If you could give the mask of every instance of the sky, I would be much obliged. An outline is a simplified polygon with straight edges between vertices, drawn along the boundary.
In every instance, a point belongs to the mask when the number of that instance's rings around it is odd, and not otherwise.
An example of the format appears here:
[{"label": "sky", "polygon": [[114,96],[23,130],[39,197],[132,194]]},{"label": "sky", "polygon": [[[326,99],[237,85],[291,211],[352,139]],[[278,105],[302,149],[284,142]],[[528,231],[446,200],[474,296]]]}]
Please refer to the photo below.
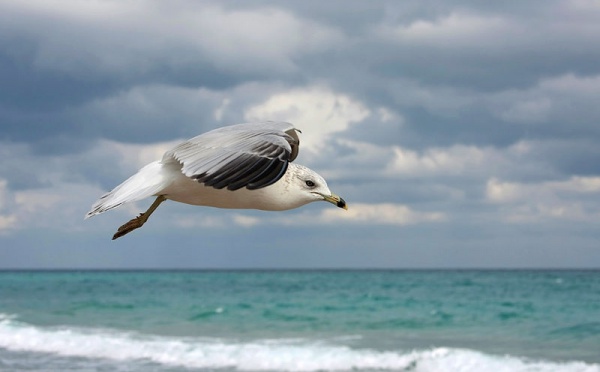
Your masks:
[{"label": "sky", "polygon": [[[600,2],[596,0],[483,2],[479,1],[276,1],[0,0],[0,269],[323,268],[600,268]],[[151,198],[86,220],[82,218],[96,199],[179,142],[220,126],[259,120],[289,121],[302,131],[298,163],[311,167],[325,177],[331,190],[348,201],[348,212],[320,202],[287,212],[224,210],[165,202],[143,227],[116,241],[110,239],[119,226],[147,208]]]}]

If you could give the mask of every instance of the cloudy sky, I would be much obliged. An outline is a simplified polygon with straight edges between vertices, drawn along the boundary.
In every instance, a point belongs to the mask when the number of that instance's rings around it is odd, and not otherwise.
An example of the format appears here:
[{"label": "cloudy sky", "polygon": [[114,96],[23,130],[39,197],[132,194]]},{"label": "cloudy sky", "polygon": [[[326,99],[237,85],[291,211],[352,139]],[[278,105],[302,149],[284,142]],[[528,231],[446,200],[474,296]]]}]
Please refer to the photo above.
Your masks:
[{"label": "cloudy sky", "polygon": [[[300,2],[240,1],[132,1],[0,0],[0,268],[214,268],[365,267],[369,268],[506,267],[600,267],[600,4],[597,0],[502,2],[456,1],[304,1]],[[349,204],[348,212],[320,202],[289,212],[228,211],[164,202],[144,227],[116,241],[110,240],[117,227],[148,207],[151,199],[83,221],[83,216],[97,198],[181,140],[220,126],[255,120],[285,120],[303,130],[299,162],[318,171]]]}]

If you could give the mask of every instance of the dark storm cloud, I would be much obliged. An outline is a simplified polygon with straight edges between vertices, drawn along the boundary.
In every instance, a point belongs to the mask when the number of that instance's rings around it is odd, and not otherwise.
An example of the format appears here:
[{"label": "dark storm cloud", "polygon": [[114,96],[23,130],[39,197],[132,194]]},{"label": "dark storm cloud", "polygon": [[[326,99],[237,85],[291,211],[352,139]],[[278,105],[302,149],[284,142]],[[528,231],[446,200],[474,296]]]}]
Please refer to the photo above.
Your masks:
[{"label": "dark storm cloud", "polygon": [[[146,132],[145,140],[154,141],[168,134],[160,128],[172,113],[164,113],[151,120],[138,110],[120,114],[121,120],[97,120],[109,129],[97,130],[92,120],[81,117],[91,102],[109,99],[140,86],[155,85],[201,88],[224,92],[245,83],[282,81],[288,84],[305,84],[322,81],[371,105],[383,105],[403,114],[409,126],[404,143],[419,147],[419,139],[429,132],[427,140],[440,145],[463,142],[503,145],[516,141],[522,134],[522,128],[504,122],[473,98],[516,89],[528,90],[544,79],[571,73],[582,77],[600,73],[600,49],[594,35],[600,29],[586,2],[567,4],[561,2],[512,6],[474,2],[452,3],[331,2],[326,4],[261,2],[248,5],[234,2],[195,4],[177,1],[169,8],[150,1],[139,18],[129,19],[139,9],[128,2],[120,8],[106,4],[100,9],[115,16],[82,16],[81,4],[68,12],[6,3],[2,18],[6,31],[0,39],[0,74],[7,87],[0,94],[0,102],[5,138],[36,139],[64,134],[75,137],[104,137],[135,141],[137,131],[127,129],[143,127]],[[275,39],[272,49],[259,43],[255,49],[241,44],[237,55],[233,49],[245,27],[229,23],[236,32],[215,28],[209,17],[231,22],[243,21],[243,15],[254,21],[262,21],[257,14],[280,23],[312,22],[312,26],[326,30],[307,43],[279,40],[267,28],[258,36]],[[464,96],[472,102],[451,107],[444,113],[431,106],[446,100],[459,99]],[[197,117],[175,117],[169,127],[186,125]],[[574,111],[589,119],[597,114],[585,106]],[[319,50],[319,39],[336,39]],[[419,88],[429,96],[426,101],[414,94]],[[255,37],[246,41],[261,42]],[[185,15],[192,14],[191,22]]]},{"label": "dark storm cloud", "polygon": [[[226,42],[244,43],[244,26],[231,32],[210,29],[219,23],[219,18],[202,27],[203,21],[221,17],[226,24],[229,16],[235,19],[239,15],[226,13],[215,6],[209,6],[198,14],[197,19],[186,20],[186,4],[180,2],[174,14],[161,15],[160,3],[148,2],[145,17],[135,18],[139,7],[124,3],[122,9],[113,4],[97,3],[97,16],[80,4],[67,3],[53,4],[74,8],[65,10],[31,4],[8,3],[3,5],[0,17],[4,30],[0,39],[0,77],[5,88],[0,93],[0,119],[3,123],[3,138],[18,140],[37,140],[59,136],[120,138],[124,140],[135,140],[134,132],[127,129],[139,127],[137,122],[144,121],[145,141],[173,138],[157,128],[178,126],[179,122],[197,118],[175,118],[171,120],[151,121],[135,108],[118,120],[82,120],[80,113],[97,103],[121,95],[138,87],[157,85],[223,91],[245,82],[277,79],[294,73],[294,67],[287,59],[286,53],[292,53],[291,49],[280,53],[277,49],[285,44],[260,48],[257,55],[247,54],[252,48],[243,44],[238,45],[241,55],[231,58],[231,54],[236,52],[236,47]],[[281,12],[272,15],[281,22],[285,22],[289,16]],[[311,47],[311,41],[297,41]],[[206,109],[198,106],[198,112]]]}]

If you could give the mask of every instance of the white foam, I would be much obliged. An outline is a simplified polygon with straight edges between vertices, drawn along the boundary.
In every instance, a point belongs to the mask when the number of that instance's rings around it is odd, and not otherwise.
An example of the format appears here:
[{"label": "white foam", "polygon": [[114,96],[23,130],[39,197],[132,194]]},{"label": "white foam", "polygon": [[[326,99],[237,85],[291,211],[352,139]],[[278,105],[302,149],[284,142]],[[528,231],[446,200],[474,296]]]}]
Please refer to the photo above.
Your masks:
[{"label": "white foam", "polygon": [[518,372],[522,371],[533,372],[600,372],[600,365],[575,362],[561,364],[544,361],[529,361],[512,356],[498,357],[470,350],[445,348],[438,348],[430,350],[405,352],[388,352],[363,349],[353,349],[346,346],[301,339],[291,340],[264,340],[248,342],[207,338],[179,338],[150,336],[111,330],[68,328],[50,328],[38,327],[19,322],[12,317],[0,314],[0,347],[12,351],[47,353],[67,357],[99,358],[120,361],[148,361],[171,366],[218,369],[223,368],[245,371],[288,371],[292,372],[364,370],[409,370],[417,372],[440,371],[467,372],[471,371]]}]

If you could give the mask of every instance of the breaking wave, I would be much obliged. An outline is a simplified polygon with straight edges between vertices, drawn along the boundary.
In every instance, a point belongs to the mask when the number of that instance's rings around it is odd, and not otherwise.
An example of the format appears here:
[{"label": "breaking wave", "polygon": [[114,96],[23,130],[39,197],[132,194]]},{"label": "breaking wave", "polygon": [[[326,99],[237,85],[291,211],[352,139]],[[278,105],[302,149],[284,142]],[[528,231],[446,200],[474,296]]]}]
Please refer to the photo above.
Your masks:
[{"label": "breaking wave", "polygon": [[241,341],[212,338],[182,338],[145,335],[123,331],[66,327],[40,327],[17,321],[14,317],[0,314],[0,348],[8,351],[42,353],[65,357],[100,359],[124,362],[150,362],[167,366],[201,369],[217,369],[247,371],[288,371],[292,372],[329,371],[428,371],[481,371],[492,370],[496,372],[510,371],[563,372],[600,372],[600,365],[581,362],[558,363],[547,361],[535,361],[513,356],[495,356],[468,349],[442,348],[411,351],[380,351],[369,349],[359,349],[327,342],[304,339],[288,339]]}]

